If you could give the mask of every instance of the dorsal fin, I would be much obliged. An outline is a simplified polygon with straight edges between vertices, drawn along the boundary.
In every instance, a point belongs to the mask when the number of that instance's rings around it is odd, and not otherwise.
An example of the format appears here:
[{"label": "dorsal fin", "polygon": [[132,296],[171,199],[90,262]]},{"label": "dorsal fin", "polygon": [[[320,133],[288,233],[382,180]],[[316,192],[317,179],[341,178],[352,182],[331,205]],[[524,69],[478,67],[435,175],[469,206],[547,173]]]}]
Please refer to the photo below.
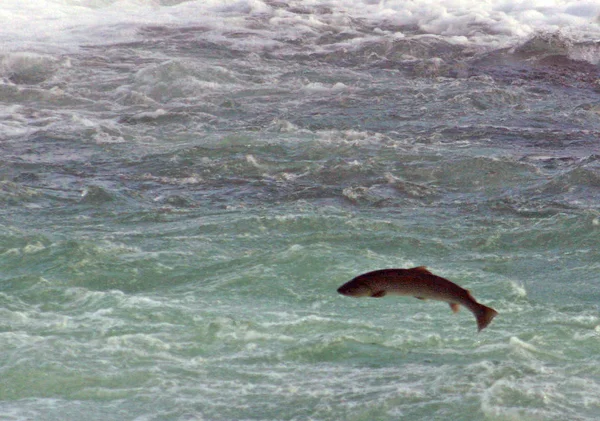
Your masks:
[{"label": "dorsal fin", "polygon": [[420,266],[418,267],[412,268],[409,270],[426,274],[431,274],[431,272],[424,266]]}]

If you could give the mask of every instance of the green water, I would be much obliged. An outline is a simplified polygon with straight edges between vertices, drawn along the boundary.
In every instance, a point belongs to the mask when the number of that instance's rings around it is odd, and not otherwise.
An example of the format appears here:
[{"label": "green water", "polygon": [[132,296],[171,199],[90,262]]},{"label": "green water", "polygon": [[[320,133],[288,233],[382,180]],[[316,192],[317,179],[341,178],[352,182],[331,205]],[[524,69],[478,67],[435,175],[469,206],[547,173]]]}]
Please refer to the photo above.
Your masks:
[{"label": "green water", "polygon": [[[98,419],[132,415],[146,419],[405,419],[483,419],[593,419],[598,409],[598,317],[593,275],[598,217],[594,212],[564,213],[541,217],[489,216],[450,209],[418,207],[382,209],[312,204],[301,201],[240,209],[161,209],[130,211],[103,204],[77,218],[67,209],[24,211],[28,225],[3,227],[2,248],[2,406],[17,419],[28,416],[39,419]],[[500,312],[489,328],[478,334],[473,316],[465,310],[453,316],[445,304],[407,299],[355,300],[335,294],[337,286],[362,271],[382,267],[422,265],[472,290],[477,298]],[[563,256],[556,251],[571,241],[576,243]]]}]

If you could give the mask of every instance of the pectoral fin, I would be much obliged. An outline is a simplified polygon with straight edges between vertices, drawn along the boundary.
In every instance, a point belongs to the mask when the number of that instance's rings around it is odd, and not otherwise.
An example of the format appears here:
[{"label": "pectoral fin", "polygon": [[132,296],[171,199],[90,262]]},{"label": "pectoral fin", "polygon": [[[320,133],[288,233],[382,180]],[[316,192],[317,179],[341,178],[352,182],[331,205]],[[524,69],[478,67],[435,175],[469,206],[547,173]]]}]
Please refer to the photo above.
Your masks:
[{"label": "pectoral fin", "polygon": [[460,305],[456,303],[449,303],[450,307],[453,312],[453,313],[457,313],[459,311],[460,307]]},{"label": "pectoral fin", "polygon": [[371,295],[371,297],[378,298],[384,297],[386,295],[386,291],[385,290],[381,290],[381,291],[376,292]]}]

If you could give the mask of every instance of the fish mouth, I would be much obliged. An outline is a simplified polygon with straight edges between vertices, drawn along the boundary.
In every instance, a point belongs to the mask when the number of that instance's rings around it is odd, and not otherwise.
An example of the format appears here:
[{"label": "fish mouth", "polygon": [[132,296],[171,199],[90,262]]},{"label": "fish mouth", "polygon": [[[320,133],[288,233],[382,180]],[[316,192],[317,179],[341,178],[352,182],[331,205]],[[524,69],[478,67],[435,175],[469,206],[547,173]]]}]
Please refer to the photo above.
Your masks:
[{"label": "fish mouth", "polygon": [[350,297],[354,297],[369,296],[371,293],[370,289],[366,290],[361,288],[348,287],[344,285],[343,285],[337,289],[337,292],[342,295]]},{"label": "fish mouth", "polygon": [[337,292],[342,295],[347,295],[347,293],[346,289],[342,287],[337,288]]},{"label": "fish mouth", "polygon": [[347,287],[343,285],[337,289],[337,292],[342,295],[347,296],[353,296],[355,295],[352,289]]}]

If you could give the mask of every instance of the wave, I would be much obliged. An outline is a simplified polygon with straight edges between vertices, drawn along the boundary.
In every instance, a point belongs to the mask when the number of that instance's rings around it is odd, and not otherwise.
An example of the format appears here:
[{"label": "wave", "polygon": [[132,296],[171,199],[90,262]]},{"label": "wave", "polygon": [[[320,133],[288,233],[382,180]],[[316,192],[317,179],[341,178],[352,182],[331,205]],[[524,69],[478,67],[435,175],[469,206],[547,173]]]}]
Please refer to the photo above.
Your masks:
[{"label": "wave", "polygon": [[[240,49],[267,49],[280,46],[295,46],[299,49],[308,44],[319,46],[323,51],[332,48],[351,48],[380,37],[397,38],[426,35],[438,36],[456,44],[471,43],[496,46],[531,36],[538,31],[554,31],[567,29],[575,39],[594,39],[600,31],[598,24],[600,5],[593,1],[553,1],[527,4],[517,0],[494,2],[467,1],[450,3],[437,0],[425,0],[410,2],[395,0],[380,2],[348,0],[305,2],[297,0],[244,0],[233,2],[214,0],[181,1],[177,0],[141,0],[134,2],[114,0],[98,1],[7,0],[3,5],[4,15],[13,25],[5,25],[0,33],[0,39],[12,49],[37,48],[49,44],[56,50],[93,44],[103,44],[107,42],[128,42],[139,39],[139,28],[182,26],[202,28],[207,39],[218,43],[237,44]],[[61,16],[60,22],[53,18],[57,15]]]}]

